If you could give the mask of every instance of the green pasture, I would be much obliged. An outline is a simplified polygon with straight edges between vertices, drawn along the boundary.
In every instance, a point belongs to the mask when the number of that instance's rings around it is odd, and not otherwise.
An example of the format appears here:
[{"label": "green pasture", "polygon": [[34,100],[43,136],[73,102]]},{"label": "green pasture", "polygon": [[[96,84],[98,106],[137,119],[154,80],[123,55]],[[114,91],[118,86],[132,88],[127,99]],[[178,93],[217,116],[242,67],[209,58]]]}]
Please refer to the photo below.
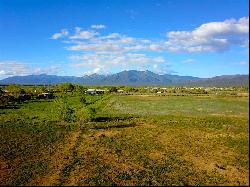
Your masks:
[{"label": "green pasture", "polygon": [[[197,186],[206,185],[249,185],[249,120],[248,116],[249,110],[249,97],[223,97],[175,96],[123,96],[114,94],[102,96],[88,96],[83,99],[79,96],[68,95],[63,102],[60,97],[51,100],[31,101],[21,104],[17,104],[15,108],[0,109],[0,185],[126,185],[193,185]],[[70,112],[69,121],[62,120],[58,111],[66,109]]]},{"label": "green pasture", "polygon": [[226,97],[204,96],[157,96],[118,96],[112,98],[109,103],[112,107],[113,112],[121,114],[143,115],[145,116],[150,115],[177,115],[200,116],[216,115],[219,116],[223,115],[228,116],[233,116],[244,117],[248,116],[249,111],[248,106],[249,103],[248,98],[238,97]]}]

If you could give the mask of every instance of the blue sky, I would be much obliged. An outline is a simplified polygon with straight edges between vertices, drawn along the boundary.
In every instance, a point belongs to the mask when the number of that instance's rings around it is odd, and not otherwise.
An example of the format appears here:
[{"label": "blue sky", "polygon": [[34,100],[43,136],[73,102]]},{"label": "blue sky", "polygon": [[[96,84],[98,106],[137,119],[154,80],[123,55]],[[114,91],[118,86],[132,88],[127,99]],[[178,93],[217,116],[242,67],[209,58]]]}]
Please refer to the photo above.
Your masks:
[{"label": "blue sky", "polygon": [[49,74],[81,76],[94,73],[107,74],[133,69],[138,70],[149,70],[161,74],[167,73],[203,77],[211,77],[219,75],[240,74],[249,74],[249,8],[249,4],[247,0],[148,0],[53,0],[49,1],[39,0],[0,0],[0,79],[16,75],[39,74],[44,73]]}]

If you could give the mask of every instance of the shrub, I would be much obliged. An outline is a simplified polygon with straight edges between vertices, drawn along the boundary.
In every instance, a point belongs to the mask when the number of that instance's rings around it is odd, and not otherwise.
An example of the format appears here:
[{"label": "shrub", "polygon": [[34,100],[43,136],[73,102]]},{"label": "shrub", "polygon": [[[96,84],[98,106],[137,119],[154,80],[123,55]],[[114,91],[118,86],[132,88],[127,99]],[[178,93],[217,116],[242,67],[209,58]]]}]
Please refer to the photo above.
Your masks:
[{"label": "shrub", "polygon": [[55,110],[56,110],[55,112],[58,118],[63,121],[70,122],[75,121],[76,119],[75,110],[69,105],[67,100],[66,97],[62,97],[64,98],[56,99],[54,100],[55,104]]},{"label": "shrub", "polygon": [[20,88],[21,87],[15,84],[11,84],[7,86],[6,89],[7,90],[9,90],[7,91],[16,97],[20,94],[22,89]]},{"label": "shrub", "polygon": [[90,121],[91,117],[89,111],[87,107],[84,107],[82,108],[76,112],[76,115],[79,122],[86,122]]},{"label": "shrub", "polygon": [[1,96],[0,94],[0,107],[6,107],[4,106],[8,105],[9,97]]},{"label": "shrub", "polygon": [[95,120],[96,114],[96,110],[93,108],[88,107],[84,107],[82,108],[76,112],[77,120],[78,118],[79,122],[84,122],[93,121],[94,118]]},{"label": "shrub", "polygon": [[109,91],[110,93],[117,92],[117,88],[115,87],[111,87]]},{"label": "shrub", "polygon": [[96,109],[91,107],[89,109],[90,120],[93,120],[96,116]]},{"label": "shrub", "polygon": [[86,100],[85,96],[83,96],[80,98],[80,102],[85,105],[87,104],[87,100]]}]

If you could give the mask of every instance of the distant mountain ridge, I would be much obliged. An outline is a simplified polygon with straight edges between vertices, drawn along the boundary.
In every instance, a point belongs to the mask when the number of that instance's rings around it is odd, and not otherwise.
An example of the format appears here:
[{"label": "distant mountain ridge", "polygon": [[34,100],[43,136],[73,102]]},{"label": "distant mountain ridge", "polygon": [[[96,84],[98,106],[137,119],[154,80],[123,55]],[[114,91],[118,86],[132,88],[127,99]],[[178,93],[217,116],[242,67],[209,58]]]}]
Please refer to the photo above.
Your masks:
[{"label": "distant mountain ridge", "polygon": [[87,85],[120,85],[143,86],[158,86],[162,85],[169,86],[167,85],[196,86],[248,86],[249,82],[249,75],[226,75],[218,76],[210,78],[201,78],[190,76],[186,76],[172,75],[168,74],[162,75],[157,74],[150,71],[142,71],[131,70],[125,71],[109,75],[100,75],[98,74],[86,75],[82,77],[68,76],[47,75],[45,74],[38,75],[16,76],[10,77],[0,80],[0,84],[22,84],[26,85],[51,84],[55,84],[67,82],[72,83],[77,83]]}]

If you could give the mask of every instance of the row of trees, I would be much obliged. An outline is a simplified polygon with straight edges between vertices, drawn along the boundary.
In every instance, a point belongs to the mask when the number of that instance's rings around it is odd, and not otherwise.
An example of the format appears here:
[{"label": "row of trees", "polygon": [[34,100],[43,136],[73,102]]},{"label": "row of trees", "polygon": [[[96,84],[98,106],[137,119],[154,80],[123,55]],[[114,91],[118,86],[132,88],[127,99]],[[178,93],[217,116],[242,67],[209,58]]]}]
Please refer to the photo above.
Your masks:
[{"label": "row of trees", "polygon": [[[117,90],[123,90],[124,93],[155,93],[159,92],[166,93],[178,93],[199,94],[207,94],[207,93],[212,91],[213,90],[208,91],[204,88],[193,89],[189,88],[177,87],[179,88],[167,88],[163,89],[159,87],[159,88],[146,87],[140,86],[142,87],[122,86],[84,86],[76,84],[68,83],[64,83],[60,84],[51,86],[21,86],[13,84],[7,86],[3,89],[2,87],[0,90],[0,94],[2,94],[3,90],[7,90],[9,94],[14,96],[16,97],[20,94],[26,93],[35,94],[40,94],[46,92],[58,92],[62,94],[69,94],[67,93],[81,95],[85,93],[85,92],[88,88],[105,89],[109,93],[115,93],[119,91]],[[247,90],[248,91],[246,88],[233,88],[236,90],[243,91]]]}]

